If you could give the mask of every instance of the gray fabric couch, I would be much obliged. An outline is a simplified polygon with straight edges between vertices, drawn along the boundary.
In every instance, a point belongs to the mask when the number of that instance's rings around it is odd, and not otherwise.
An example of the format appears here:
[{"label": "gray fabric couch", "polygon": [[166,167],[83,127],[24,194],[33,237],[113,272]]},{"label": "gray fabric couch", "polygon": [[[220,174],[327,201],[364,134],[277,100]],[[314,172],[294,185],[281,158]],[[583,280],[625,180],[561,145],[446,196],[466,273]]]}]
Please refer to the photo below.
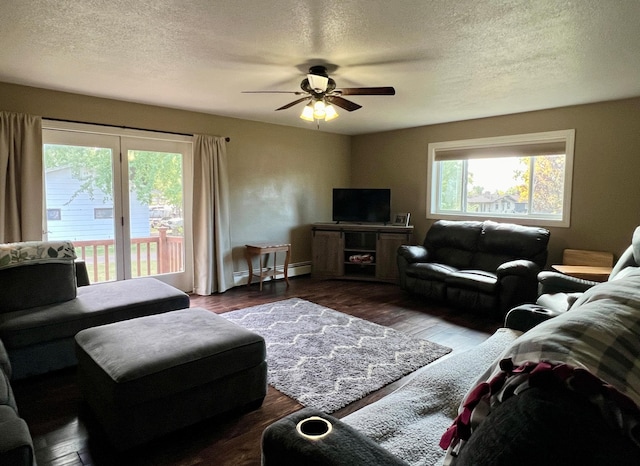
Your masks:
[{"label": "gray fabric couch", "polygon": [[7,353],[1,341],[0,342],[0,464],[9,466],[32,466],[35,462],[33,445],[30,433],[27,424],[19,415],[18,410],[10,383],[11,373],[11,367]]},{"label": "gray fabric couch", "polygon": [[65,264],[58,263],[29,265],[0,269],[0,283],[3,290],[13,290],[0,306],[0,337],[8,353],[13,370],[13,378],[17,379],[40,374],[77,364],[75,353],[74,336],[82,329],[133,318],[181,309],[189,307],[190,302],[187,294],[154,278],[148,278],[104,283],[76,287],[76,268],[82,272],[84,263],[72,262]]},{"label": "gray fabric couch", "polygon": [[81,330],[91,327],[143,316],[187,308],[191,305],[187,294],[153,278],[146,278],[89,285],[84,262],[77,261],[71,242],[31,242],[0,245],[0,289],[2,293],[0,300],[0,465],[34,465],[32,440],[26,423],[20,418],[9,380],[41,374],[77,364],[74,335]]},{"label": "gray fabric couch", "polygon": [[[440,464],[449,466],[486,465],[535,465],[550,464],[566,466],[577,464],[593,466],[605,464],[640,465],[640,367],[637,362],[640,357],[640,270],[633,270],[624,278],[594,286],[584,293],[569,311],[524,332],[503,328],[483,344],[464,353],[455,353],[423,368],[406,384],[393,393],[339,420],[317,410],[305,409],[287,416],[268,427],[263,434],[263,466],[316,465],[398,465],[429,466]],[[334,426],[326,437],[315,439],[304,438],[297,430],[298,423],[312,416],[322,417]],[[442,436],[456,425],[458,442],[450,445],[447,454],[439,445]],[[536,373],[519,370],[526,364],[536,368]],[[510,338],[495,341],[503,332],[510,332]]]},{"label": "gray fabric couch", "polygon": [[[455,419],[460,401],[475,381],[509,344],[513,342],[521,333],[504,327],[477,347],[464,352],[450,354],[419,370],[411,380],[396,391],[369,405],[339,420],[332,416],[314,409],[305,408],[284,418],[269,426],[263,433],[263,466],[290,466],[303,464],[307,466],[365,465],[370,466],[419,465],[432,466],[442,462],[446,452],[437,445],[441,437]],[[314,415],[329,420],[333,426],[332,433],[319,440],[310,440],[298,434],[296,427],[299,422]]]},{"label": "gray fabric couch", "polygon": [[398,250],[397,259],[401,289],[425,296],[429,300],[445,303],[450,306],[472,310],[488,311],[503,316],[508,310],[522,303],[533,303],[537,296],[537,275],[545,266],[548,254],[547,247],[550,235],[547,229],[486,221],[449,221],[441,220],[434,223],[427,232],[423,245],[403,245]]}]

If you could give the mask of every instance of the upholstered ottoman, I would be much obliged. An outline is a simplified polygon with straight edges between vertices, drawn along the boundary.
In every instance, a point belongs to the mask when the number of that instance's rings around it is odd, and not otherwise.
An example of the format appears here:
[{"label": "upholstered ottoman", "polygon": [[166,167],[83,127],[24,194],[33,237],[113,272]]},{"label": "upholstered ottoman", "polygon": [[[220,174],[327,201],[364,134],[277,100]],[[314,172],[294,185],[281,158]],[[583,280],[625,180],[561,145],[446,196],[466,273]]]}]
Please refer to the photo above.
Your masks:
[{"label": "upholstered ottoman", "polygon": [[78,377],[82,393],[110,440],[117,449],[123,450],[220,413],[236,410],[254,409],[260,406],[266,394],[266,350],[263,338],[210,311],[197,307],[134,319],[82,330],[75,336],[78,361]]}]

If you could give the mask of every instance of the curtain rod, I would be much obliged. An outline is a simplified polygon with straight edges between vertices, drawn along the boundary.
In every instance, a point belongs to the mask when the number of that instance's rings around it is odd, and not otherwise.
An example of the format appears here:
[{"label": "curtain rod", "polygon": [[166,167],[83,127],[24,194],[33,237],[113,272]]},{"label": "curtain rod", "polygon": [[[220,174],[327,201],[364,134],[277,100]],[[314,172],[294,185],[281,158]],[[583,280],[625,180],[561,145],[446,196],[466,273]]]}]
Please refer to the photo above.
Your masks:
[{"label": "curtain rod", "polygon": [[[118,125],[97,123],[93,123],[74,120],[62,119],[57,118],[41,117],[44,119],[48,120],[68,123],[85,124],[90,124],[100,126],[112,127],[117,128],[134,130],[154,132],[161,133],[177,135],[186,136],[193,136],[193,134],[184,133],[168,131],[157,130],[141,128]],[[225,137],[225,142],[230,142],[230,137]]]}]

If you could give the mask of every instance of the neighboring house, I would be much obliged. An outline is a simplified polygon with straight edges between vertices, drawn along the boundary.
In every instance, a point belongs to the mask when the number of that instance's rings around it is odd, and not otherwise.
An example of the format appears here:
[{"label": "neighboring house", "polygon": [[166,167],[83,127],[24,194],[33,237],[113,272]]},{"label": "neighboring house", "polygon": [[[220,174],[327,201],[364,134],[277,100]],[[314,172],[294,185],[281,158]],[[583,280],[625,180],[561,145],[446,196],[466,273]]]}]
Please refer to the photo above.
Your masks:
[{"label": "neighboring house", "polygon": [[472,212],[501,214],[499,213],[526,213],[526,203],[518,202],[518,200],[515,196],[509,195],[501,195],[487,192],[478,196],[468,198],[467,202],[468,204],[467,211]]},{"label": "neighboring house", "polygon": [[[49,240],[64,239],[74,241],[112,239],[114,234],[114,218],[113,199],[106,196],[97,189],[92,200],[87,192],[81,192],[74,196],[80,188],[80,182],[72,177],[70,168],[54,168],[46,171],[45,178],[47,198],[46,197],[47,223],[46,228]],[[150,225],[150,211],[148,206],[140,203],[133,192],[131,196],[131,238],[151,236]]]}]

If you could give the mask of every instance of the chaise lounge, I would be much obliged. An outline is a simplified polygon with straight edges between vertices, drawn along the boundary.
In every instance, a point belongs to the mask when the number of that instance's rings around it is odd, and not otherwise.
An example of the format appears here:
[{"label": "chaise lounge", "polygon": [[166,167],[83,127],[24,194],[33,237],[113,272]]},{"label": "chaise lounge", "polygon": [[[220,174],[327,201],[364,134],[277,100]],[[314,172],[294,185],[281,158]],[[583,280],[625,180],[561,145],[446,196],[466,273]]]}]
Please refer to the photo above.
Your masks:
[{"label": "chaise lounge", "polygon": [[[0,246],[0,288],[6,291],[0,304],[0,337],[7,351],[13,370],[13,378],[18,379],[48,372],[77,364],[73,337],[81,330],[95,326],[189,307],[189,298],[187,294],[154,278],[149,278],[103,283],[78,287],[77,283],[87,283],[84,263],[78,262],[71,241],[13,243]],[[77,271],[81,279],[76,280]]]}]

